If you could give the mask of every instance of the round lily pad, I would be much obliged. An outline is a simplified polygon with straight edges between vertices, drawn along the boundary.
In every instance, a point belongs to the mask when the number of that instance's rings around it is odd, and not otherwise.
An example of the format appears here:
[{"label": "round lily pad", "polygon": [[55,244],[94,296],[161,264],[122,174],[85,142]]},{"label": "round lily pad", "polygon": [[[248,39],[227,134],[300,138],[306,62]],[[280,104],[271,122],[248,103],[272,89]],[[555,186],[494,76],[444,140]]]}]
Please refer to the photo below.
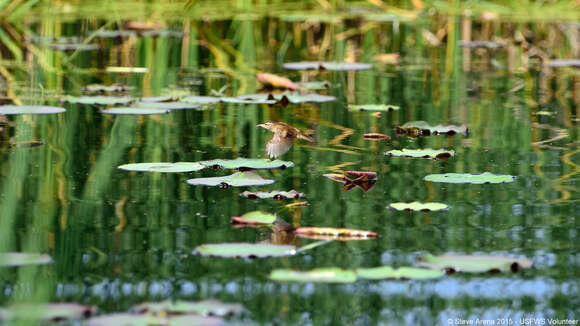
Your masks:
[{"label": "round lily pad", "polygon": [[387,208],[388,208],[400,211],[421,211],[425,212],[434,211],[446,210],[449,206],[445,204],[441,203],[432,202],[428,203],[423,203],[415,201],[410,203],[393,203],[388,205]]},{"label": "round lily pad", "polygon": [[435,182],[454,183],[477,184],[505,183],[515,182],[516,176],[506,175],[494,174],[487,172],[482,173],[477,173],[473,174],[467,173],[457,173],[435,174],[431,174],[424,177],[425,181]]},{"label": "round lily pad", "polygon": [[362,240],[373,239],[378,236],[377,232],[344,228],[318,227],[300,227],[295,230],[295,234],[300,237],[313,239],[324,240]]},{"label": "round lily pad", "polygon": [[104,114],[123,115],[149,115],[162,114],[166,114],[170,112],[170,110],[164,109],[155,108],[135,107],[114,107],[116,108],[111,108],[100,111]]},{"label": "round lily pad", "polygon": [[90,326],[150,326],[154,325],[173,326],[185,326],[198,325],[211,326],[224,325],[224,320],[218,317],[208,316],[201,316],[197,314],[189,314],[169,316],[140,315],[125,313],[115,313],[113,314],[105,315],[92,318],[89,319],[87,325]]},{"label": "round lily pad", "polygon": [[159,162],[154,162],[150,163],[137,163],[125,164],[117,167],[120,169],[128,171],[147,172],[192,172],[201,170],[205,168],[205,166],[200,164],[197,162],[179,162],[175,163]]},{"label": "round lily pad", "polygon": [[9,266],[37,265],[38,264],[47,264],[52,263],[52,259],[48,254],[27,253],[7,252],[5,253],[0,253],[0,267]]},{"label": "round lily pad", "polygon": [[74,303],[46,303],[42,304],[17,304],[6,307],[6,309],[0,308],[0,321],[30,319],[48,321],[58,321],[66,319],[80,319],[84,317],[87,317],[95,313],[97,309],[95,306],[87,306]]},{"label": "round lily pad", "polygon": [[343,71],[366,70],[373,68],[371,64],[363,63],[334,62],[307,61],[302,62],[292,62],[283,64],[283,68],[291,70],[322,70]]},{"label": "round lily pad", "polygon": [[390,136],[384,134],[378,133],[365,133],[364,135],[363,133],[363,138],[367,140],[379,141],[385,139],[390,139]]},{"label": "round lily pad", "polygon": [[359,278],[370,279],[429,279],[441,277],[446,273],[440,270],[427,269],[423,268],[403,267],[396,269],[389,266],[379,266],[381,267],[369,268],[362,268],[356,269],[356,273]]},{"label": "round lily pad", "polygon": [[445,135],[453,135],[459,133],[464,134],[468,134],[468,127],[465,125],[456,126],[454,125],[442,125],[430,126],[427,122],[423,121],[414,121],[405,123],[401,126],[396,126],[395,129],[398,135],[403,135],[414,136]]},{"label": "round lily pad", "polygon": [[141,101],[138,103],[151,103],[168,102],[172,102],[177,101],[177,99],[171,96],[153,96],[151,97],[143,97],[139,99]]},{"label": "round lily pad", "polygon": [[250,172],[238,172],[231,175],[219,177],[215,177],[197,178],[187,180],[187,184],[188,183],[192,185],[211,186],[218,186],[221,188],[227,188],[233,186],[259,186],[266,185],[274,183],[274,180],[268,179],[264,179],[256,173]]},{"label": "round lily pad", "polygon": [[416,158],[439,159],[446,159],[455,156],[456,154],[455,150],[435,149],[404,149],[400,150],[390,150],[384,154],[388,156],[403,157]]},{"label": "round lily pad", "polygon": [[302,89],[311,90],[324,90],[329,89],[332,85],[330,82],[326,81],[311,81],[309,82],[305,82],[299,83],[298,88]]},{"label": "round lily pad", "polygon": [[189,96],[182,98],[181,102],[184,102],[203,105],[210,104],[219,103],[221,98],[220,97],[208,96]]},{"label": "round lily pad", "polygon": [[319,268],[308,271],[298,271],[286,269],[277,269],[272,271],[269,277],[271,280],[287,282],[309,282],[332,283],[351,283],[356,281],[356,272],[349,270],[344,270],[339,268],[332,267],[328,268]]},{"label": "round lily pad", "polygon": [[292,103],[317,102],[328,102],[337,100],[334,96],[330,96],[313,93],[309,93],[291,92],[287,91],[282,93],[256,94],[251,94],[238,96],[239,99],[246,101],[252,100],[255,101],[268,101],[269,105],[278,102],[285,103],[283,102]]},{"label": "round lily pad", "polygon": [[66,111],[66,109],[58,107],[48,106],[40,106],[28,105],[24,106],[10,105],[2,105],[0,108],[0,115],[10,115],[33,114],[52,114],[61,113]]},{"label": "round lily pad", "polygon": [[399,106],[382,104],[368,104],[364,105],[348,105],[348,109],[351,111],[366,111],[385,112],[397,111],[401,109],[400,108]]},{"label": "round lily pad", "polygon": [[213,299],[209,299],[205,300],[192,302],[184,301],[170,301],[168,300],[160,302],[148,302],[137,305],[130,308],[131,312],[142,314],[153,314],[157,315],[161,313],[166,313],[171,315],[193,313],[205,316],[211,315],[216,316],[224,316],[241,312],[243,309],[243,305],[236,303],[225,303],[219,300]]},{"label": "round lily pad", "polygon": [[79,104],[102,105],[127,104],[132,102],[136,99],[126,96],[82,96],[78,97],[74,96],[66,96],[61,99],[62,102],[65,102]]},{"label": "round lily pad", "polygon": [[273,190],[269,192],[263,192],[259,191],[255,192],[245,191],[239,195],[243,197],[254,200],[255,199],[267,199],[271,198],[276,200],[293,199],[298,199],[304,197],[304,194],[298,192],[294,190],[286,191]]},{"label": "round lily pad", "polygon": [[195,248],[194,253],[204,256],[212,256],[226,258],[256,258],[291,256],[297,253],[297,248],[292,245],[257,244],[255,243],[219,243],[217,244],[204,244]]},{"label": "round lily pad", "polygon": [[471,272],[475,273],[482,272],[502,272],[509,271],[516,272],[523,268],[530,268],[533,266],[533,262],[526,258],[515,258],[503,256],[479,255],[457,255],[451,254],[436,256],[428,254],[422,258],[422,260],[417,264],[421,267],[440,270],[444,270],[448,272]]},{"label": "round lily pad", "polygon": [[134,88],[131,86],[121,85],[117,84],[107,85],[95,84],[91,84],[81,88],[82,91],[87,92],[96,93],[100,92],[105,93],[126,92],[130,91]]},{"label": "round lily pad", "polygon": [[238,217],[232,217],[232,222],[255,225],[265,225],[272,224],[276,221],[277,217],[273,214],[261,211],[253,211],[244,214]]},{"label": "round lily pad", "polygon": [[170,110],[178,110],[193,109],[197,109],[202,108],[202,105],[198,104],[189,103],[180,101],[173,102],[139,102],[134,104],[135,107],[151,109]]},{"label": "round lily pad", "polygon": [[226,169],[236,169],[242,171],[254,170],[277,169],[283,169],[294,166],[294,163],[289,161],[274,160],[264,159],[257,159],[237,158],[232,160],[230,159],[219,159],[204,161],[200,161],[199,163],[207,167]]}]

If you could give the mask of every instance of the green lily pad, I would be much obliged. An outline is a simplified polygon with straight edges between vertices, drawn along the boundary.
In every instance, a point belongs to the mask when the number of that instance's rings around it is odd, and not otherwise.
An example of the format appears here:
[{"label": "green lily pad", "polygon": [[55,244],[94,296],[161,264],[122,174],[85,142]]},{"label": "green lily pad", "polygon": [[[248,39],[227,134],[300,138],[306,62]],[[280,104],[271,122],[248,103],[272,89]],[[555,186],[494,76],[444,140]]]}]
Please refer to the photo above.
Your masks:
[{"label": "green lily pad", "polygon": [[96,44],[73,43],[69,44],[64,44],[57,43],[48,45],[52,50],[59,51],[93,51],[101,49],[100,45]]},{"label": "green lily pad", "polygon": [[482,173],[457,173],[435,174],[430,174],[424,177],[425,181],[435,182],[452,183],[477,184],[507,183],[513,182],[516,178],[515,176],[507,175],[494,174],[487,172]]},{"label": "green lily pad", "polygon": [[221,99],[220,97],[208,96],[188,96],[181,99],[182,102],[205,105],[210,104],[212,104],[219,103]]},{"label": "green lily pad", "polygon": [[169,102],[173,102],[178,100],[172,96],[152,96],[150,97],[143,97],[139,99],[140,102],[138,103],[150,103]]},{"label": "green lily pad", "polygon": [[404,149],[400,150],[392,150],[384,153],[388,156],[403,157],[418,158],[439,159],[446,159],[455,156],[456,154],[455,150],[435,149]]},{"label": "green lily pad", "polygon": [[179,162],[175,163],[159,162],[153,162],[151,163],[136,163],[126,164],[118,166],[118,168],[124,170],[128,171],[145,172],[192,172],[201,170],[206,167],[197,162]]},{"label": "green lily pad", "polygon": [[344,228],[320,227],[298,227],[295,231],[296,236],[305,238],[321,240],[337,240],[341,241],[364,240],[368,240],[377,238],[378,234],[375,232],[363,230]]},{"label": "green lily pad", "polygon": [[195,302],[179,301],[170,301],[168,300],[160,302],[147,302],[134,306],[129,310],[132,312],[142,314],[151,314],[158,315],[161,313],[166,313],[171,315],[176,314],[182,314],[193,313],[204,316],[224,316],[241,312],[244,308],[241,304],[233,303],[225,303],[215,299],[209,299]]},{"label": "green lily pad", "polygon": [[273,190],[269,192],[263,192],[259,191],[255,192],[245,191],[239,195],[243,197],[254,200],[255,199],[267,199],[271,198],[276,200],[293,199],[298,199],[304,197],[304,194],[298,192],[294,190],[286,191]]},{"label": "green lily pad", "polygon": [[8,252],[4,253],[0,253],[0,267],[7,267],[28,265],[47,264],[52,263],[52,259],[48,254],[27,253]]},{"label": "green lily pad", "polygon": [[440,270],[427,269],[421,268],[406,267],[402,267],[395,269],[389,266],[379,266],[381,267],[369,268],[362,268],[356,269],[356,273],[359,278],[370,279],[416,279],[429,279],[441,277],[446,273]]},{"label": "green lily pad", "polygon": [[458,126],[452,125],[442,125],[430,126],[427,122],[423,121],[413,121],[405,123],[401,126],[396,126],[395,130],[399,135],[418,136],[442,135],[467,134],[468,132],[468,127],[465,125]]},{"label": "green lily pad", "polygon": [[109,38],[126,37],[137,36],[137,32],[133,30],[101,30],[95,33],[95,37],[102,38]]},{"label": "green lily pad", "polygon": [[274,104],[278,101],[274,99],[273,99],[257,97],[252,96],[250,95],[251,96],[226,97],[220,98],[220,102],[226,103],[237,104]]},{"label": "green lily pad", "polygon": [[207,167],[215,168],[228,169],[236,169],[242,171],[254,170],[277,169],[283,169],[294,166],[294,163],[289,161],[274,160],[264,159],[257,159],[237,158],[232,160],[230,159],[219,159],[204,161],[200,161],[199,163]]},{"label": "green lily pad", "polygon": [[269,93],[251,94],[238,96],[239,99],[246,101],[250,100],[257,101],[269,101],[268,105],[269,104],[289,102],[290,103],[319,102],[328,102],[337,100],[334,96],[330,96],[313,93],[304,93],[287,91],[282,93]]},{"label": "green lily pad", "polygon": [[87,326],[151,326],[155,325],[172,326],[187,326],[198,325],[211,326],[224,325],[224,320],[218,317],[202,316],[195,314],[190,314],[170,316],[139,315],[127,313],[115,313],[113,314],[105,315],[88,319]]},{"label": "green lily pad", "polygon": [[255,225],[266,225],[273,224],[277,219],[276,215],[269,213],[261,211],[253,211],[244,214],[238,217],[232,217],[232,222]]},{"label": "green lily pad", "polygon": [[298,88],[302,89],[311,90],[325,90],[329,89],[332,85],[330,82],[326,81],[311,81],[309,82],[303,82],[298,84]]},{"label": "green lily pad", "polygon": [[425,212],[434,211],[438,211],[448,209],[448,205],[441,203],[431,202],[427,203],[423,203],[415,201],[410,203],[393,203],[388,205],[387,208],[388,208],[400,211],[421,211]]},{"label": "green lily pad", "polygon": [[173,102],[139,102],[134,104],[135,107],[142,108],[152,109],[171,110],[176,110],[197,109],[202,108],[202,105],[178,101]]},{"label": "green lily pad", "polygon": [[187,180],[187,183],[192,185],[211,186],[217,186],[221,188],[235,187],[244,186],[257,186],[268,185],[274,183],[274,180],[268,179],[264,179],[256,173],[250,172],[238,172],[231,175],[219,177],[215,177],[197,178]]},{"label": "green lily pad", "polygon": [[101,92],[102,93],[110,93],[127,92],[132,90],[134,88],[131,86],[122,85],[116,84],[108,85],[94,84],[90,84],[80,89],[84,92],[97,93]]},{"label": "green lily pad", "polygon": [[381,104],[368,104],[364,105],[349,105],[347,106],[350,111],[367,111],[386,112],[396,111],[400,110],[400,106]]},{"label": "green lily pad", "polygon": [[306,61],[302,62],[292,62],[283,64],[283,68],[291,70],[322,70],[343,71],[366,70],[373,68],[371,64],[363,63],[334,62]]},{"label": "green lily pad", "polygon": [[503,256],[479,255],[457,255],[451,254],[436,256],[429,254],[422,258],[422,260],[418,262],[418,266],[438,270],[444,270],[448,272],[470,272],[474,273],[483,272],[502,272],[509,271],[516,272],[523,268],[529,268],[533,267],[533,262],[526,258],[515,258]]},{"label": "green lily pad", "polygon": [[66,96],[61,99],[61,102],[65,102],[77,104],[103,105],[127,104],[132,102],[136,99],[126,96],[82,96],[78,97],[74,96]]},{"label": "green lily pad", "polygon": [[96,312],[97,308],[94,306],[86,306],[74,303],[47,303],[43,304],[17,304],[9,306],[5,308],[0,308],[0,321],[17,320],[27,319],[28,320],[59,321],[66,319],[79,319],[88,317]]},{"label": "green lily pad", "polygon": [[292,245],[283,245],[247,243],[218,243],[216,244],[204,244],[195,248],[194,253],[200,255],[227,258],[254,258],[277,257],[288,256],[296,254],[298,252],[296,247]]},{"label": "green lily pad", "polygon": [[2,105],[0,108],[0,115],[10,115],[33,114],[52,114],[61,113],[66,111],[66,109],[58,107],[48,106],[42,106],[28,105],[24,106],[10,105]]},{"label": "green lily pad", "polygon": [[308,282],[331,283],[351,283],[356,281],[356,272],[349,270],[345,270],[338,268],[332,267],[330,268],[318,268],[308,271],[298,271],[287,269],[277,269],[272,271],[269,276],[270,279],[275,281],[290,282]]},{"label": "green lily pad", "polygon": [[104,114],[123,115],[149,115],[162,114],[166,114],[170,112],[170,110],[164,109],[153,108],[137,107],[114,107],[116,108],[111,108],[100,111]]}]

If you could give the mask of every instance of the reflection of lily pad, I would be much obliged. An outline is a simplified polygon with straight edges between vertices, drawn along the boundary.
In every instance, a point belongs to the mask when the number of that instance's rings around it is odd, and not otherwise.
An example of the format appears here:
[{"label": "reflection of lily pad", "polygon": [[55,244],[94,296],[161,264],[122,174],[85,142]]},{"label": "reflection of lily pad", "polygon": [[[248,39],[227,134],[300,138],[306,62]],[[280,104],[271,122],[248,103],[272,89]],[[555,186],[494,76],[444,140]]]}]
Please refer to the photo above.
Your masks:
[{"label": "reflection of lily pad", "polygon": [[291,256],[297,253],[297,248],[292,245],[257,244],[253,243],[218,243],[216,244],[204,244],[195,248],[194,253],[204,256],[211,256],[227,258],[256,258]]},{"label": "reflection of lily pad", "polygon": [[456,155],[456,153],[454,150],[436,149],[404,149],[400,150],[392,150],[385,153],[385,155],[389,156],[402,157],[418,158],[439,159],[444,159],[452,157]]},{"label": "reflection of lily pad", "polygon": [[10,105],[2,105],[0,108],[0,115],[9,115],[32,114],[52,114],[61,113],[67,111],[63,108],[50,106],[40,106],[28,105],[24,106]]},{"label": "reflection of lily pad", "polygon": [[367,70],[372,68],[372,64],[360,63],[336,62],[327,62],[313,61],[311,62],[306,61],[302,62],[292,62],[283,64],[283,68],[291,70],[325,70],[342,71],[363,70]]},{"label": "reflection of lily pad", "polygon": [[201,108],[203,105],[184,102],[176,101],[174,102],[139,102],[134,104],[135,107],[151,109],[174,110],[197,109]]},{"label": "reflection of lily pad", "polygon": [[228,159],[219,159],[204,161],[200,161],[199,163],[207,167],[226,169],[235,169],[243,171],[252,170],[275,169],[283,169],[294,166],[294,163],[289,161],[274,160],[264,159],[257,159],[237,158],[232,160]]},{"label": "reflection of lily pad", "polygon": [[300,237],[322,240],[329,240],[333,239],[340,240],[360,240],[373,239],[378,236],[377,232],[344,228],[318,227],[300,227],[295,230],[295,234]]},{"label": "reflection of lily pad", "polygon": [[413,121],[405,123],[401,126],[396,126],[395,131],[400,135],[405,135],[415,137],[419,136],[440,135],[453,135],[459,133],[464,134],[468,134],[468,127],[465,125],[456,126],[454,125],[442,125],[430,126],[427,122],[423,121]]},{"label": "reflection of lily pad", "polygon": [[423,203],[415,201],[410,203],[393,203],[388,205],[387,208],[389,208],[400,211],[422,211],[424,212],[433,211],[446,210],[449,206],[445,204],[441,203],[432,202],[428,203]]},{"label": "reflection of lily pad", "polygon": [[66,96],[61,99],[62,102],[65,102],[79,104],[103,105],[122,104],[127,104],[135,100],[134,98],[125,96],[82,96],[78,97],[72,96]]},{"label": "reflection of lily pad", "polygon": [[344,183],[343,192],[347,192],[357,187],[361,189],[366,192],[373,188],[376,183],[376,173],[371,171],[345,171],[343,175],[337,174],[324,174],[324,176],[334,181]]},{"label": "reflection of lily pad", "polygon": [[277,219],[276,215],[269,213],[261,211],[255,211],[246,213],[241,216],[237,217],[232,217],[232,222],[254,225],[264,225],[273,224]]},{"label": "reflection of lily pad", "polygon": [[224,325],[224,320],[218,317],[206,316],[201,316],[197,314],[189,314],[169,316],[157,315],[159,316],[149,315],[140,315],[125,313],[115,313],[113,314],[105,315],[92,318],[89,319],[87,325],[90,326],[150,326],[154,325],[173,326],[185,326],[198,325],[211,326]]},{"label": "reflection of lily pad", "polygon": [[175,163],[161,162],[153,162],[151,163],[137,163],[125,164],[117,167],[120,169],[128,171],[147,172],[190,172],[202,170],[206,167],[196,162],[179,162]]},{"label": "reflection of lily pad", "polygon": [[295,190],[285,191],[274,190],[269,192],[260,192],[262,191],[255,192],[245,191],[239,195],[243,197],[250,199],[263,199],[272,198],[276,200],[291,199],[298,199],[304,197],[304,194],[296,191]]},{"label": "reflection of lily pad", "polygon": [[514,258],[503,256],[477,255],[455,255],[451,254],[438,256],[429,255],[423,257],[421,261],[418,264],[419,266],[439,270],[445,270],[449,272],[453,272],[457,271],[462,272],[494,272],[509,271],[516,272],[523,268],[530,268],[533,266],[533,262],[526,258]]},{"label": "reflection of lily pad", "polygon": [[310,282],[333,283],[351,283],[356,281],[356,275],[354,271],[337,268],[319,268],[308,271],[299,271],[284,269],[273,270],[269,276],[271,280],[287,282]]},{"label": "reflection of lily pad", "polygon": [[8,252],[6,253],[0,253],[0,267],[7,266],[21,266],[26,265],[47,264],[52,263],[52,259],[48,254],[26,253]]},{"label": "reflection of lily pad", "polygon": [[428,279],[437,278],[443,276],[445,272],[438,270],[420,268],[406,267],[402,267],[395,269],[389,266],[379,266],[381,267],[369,268],[362,268],[356,269],[356,273],[359,278],[370,279]]},{"label": "reflection of lily pad", "polygon": [[424,177],[425,181],[435,182],[452,183],[479,184],[504,183],[509,183],[515,181],[516,177],[515,176],[507,175],[494,174],[487,172],[482,173],[476,173],[472,174],[468,173],[457,173],[435,174],[431,174]]},{"label": "reflection of lily pad", "polygon": [[218,186],[221,188],[227,188],[233,186],[259,186],[266,185],[274,183],[274,180],[268,179],[264,179],[256,173],[250,172],[238,172],[231,175],[219,177],[215,177],[197,178],[187,180],[187,184],[188,183],[192,185],[211,186]]},{"label": "reflection of lily pad", "polygon": [[369,104],[365,105],[348,105],[348,109],[351,111],[368,111],[385,112],[389,112],[397,110],[401,109],[400,108],[399,106],[382,104]]},{"label": "reflection of lily pad", "polygon": [[79,319],[90,316],[96,312],[97,308],[93,306],[86,306],[74,303],[46,303],[42,304],[18,304],[6,307],[7,308],[0,308],[0,321],[16,320],[27,319],[31,320],[58,321],[68,319]]},{"label": "reflection of lily pad", "polygon": [[151,108],[133,107],[114,107],[116,108],[111,108],[100,111],[104,114],[123,115],[145,115],[166,114],[171,111],[164,109]]},{"label": "reflection of lily pad", "polygon": [[160,302],[148,302],[140,304],[131,308],[130,311],[135,313],[144,314],[144,313],[157,315],[161,313],[172,314],[182,314],[193,313],[205,316],[213,315],[214,316],[224,316],[241,312],[243,308],[242,304],[232,303],[225,303],[215,299],[208,299],[196,302],[178,301],[174,302],[169,300]]},{"label": "reflection of lily pad", "polygon": [[283,104],[284,102],[293,103],[316,102],[328,102],[337,100],[334,96],[330,96],[313,93],[309,93],[293,92],[288,91],[281,93],[257,94],[251,94],[238,96],[238,98],[244,100],[265,101],[270,100],[273,104],[278,102]]}]

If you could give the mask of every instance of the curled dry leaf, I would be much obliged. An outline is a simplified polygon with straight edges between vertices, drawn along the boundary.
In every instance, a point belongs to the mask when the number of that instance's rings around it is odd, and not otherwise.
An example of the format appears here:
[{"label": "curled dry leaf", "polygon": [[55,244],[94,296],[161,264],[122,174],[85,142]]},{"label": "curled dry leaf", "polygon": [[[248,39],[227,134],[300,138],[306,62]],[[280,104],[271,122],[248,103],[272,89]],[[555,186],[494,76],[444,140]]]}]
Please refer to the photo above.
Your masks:
[{"label": "curled dry leaf", "polygon": [[268,87],[276,88],[289,89],[295,91],[297,87],[290,79],[276,75],[268,73],[261,73],[257,75],[258,81]]}]

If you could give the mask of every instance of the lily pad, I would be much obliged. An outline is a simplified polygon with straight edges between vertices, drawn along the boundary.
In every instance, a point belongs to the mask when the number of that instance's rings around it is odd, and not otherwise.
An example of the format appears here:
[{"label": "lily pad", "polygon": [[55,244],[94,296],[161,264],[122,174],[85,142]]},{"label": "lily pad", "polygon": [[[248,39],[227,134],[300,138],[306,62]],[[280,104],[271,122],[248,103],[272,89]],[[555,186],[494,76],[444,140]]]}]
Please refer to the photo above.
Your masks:
[{"label": "lily pad", "polygon": [[290,89],[296,91],[297,87],[291,80],[285,77],[280,76],[268,73],[261,73],[257,74],[257,78],[260,83],[267,87],[276,88]]},{"label": "lily pad", "polygon": [[189,96],[182,98],[182,102],[205,105],[219,103],[221,99],[220,97],[208,96]]},{"label": "lily pad", "polygon": [[317,102],[328,102],[337,100],[334,96],[330,96],[313,93],[307,93],[293,92],[288,91],[281,93],[273,93],[263,94],[265,93],[243,95],[236,97],[245,101],[251,100],[258,101],[270,101],[271,104],[278,103],[282,104],[288,103],[292,103]]},{"label": "lily pad", "polygon": [[125,164],[117,167],[120,169],[128,171],[145,172],[192,172],[201,170],[206,167],[197,162],[179,162],[175,163],[161,162],[153,162],[151,163],[137,163]]},{"label": "lily pad", "polygon": [[228,169],[236,169],[242,171],[254,170],[277,169],[283,169],[294,166],[294,163],[289,161],[274,160],[264,159],[257,159],[237,158],[232,160],[228,159],[219,159],[204,161],[200,161],[199,163],[207,167],[215,168]]},{"label": "lily pad", "polygon": [[95,313],[98,309],[94,306],[87,306],[74,303],[46,303],[44,304],[18,304],[6,307],[7,308],[0,308],[0,321],[4,321],[24,319],[32,320],[55,321],[59,321],[69,319],[79,319],[88,317]]},{"label": "lily pad", "polygon": [[476,184],[509,183],[515,181],[516,177],[509,175],[494,174],[487,172],[482,173],[457,173],[435,174],[430,174],[424,177],[424,181],[436,182],[453,183]]},{"label": "lily pad", "polygon": [[362,268],[356,269],[357,277],[367,279],[374,279],[372,280],[381,279],[430,279],[442,277],[446,273],[443,271],[430,269],[407,267],[402,267],[395,269],[389,266],[379,266],[381,267],[367,268]]},{"label": "lily pad", "polygon": [[308,271],[298,271],[286,269],[276,269],[271,272],[269,278],[274,281],[293,282],[307,282],[330,283],[351,283],[356,281],[356,274],[354,271],[337,268],[331,267],[333,268],[319,268]]},{"label": "lily pad", "polygon": [[298,192],[294,190],[286,191],[273,190],[269,192],[260,192],[262,191],[255,192],[245,191],[239,195],[243,197],[254,200],[255,199],[265,199],[272,198],[276,200],[293,199],[298,199],[304,197],[304,194]]},{"label": "lily pad", "polygon": [[232,217],[232,222],[245,224],[256,225],[266,225],[273,224],[277,219],[276,215],[269,213],[261,211],[252,211],[254,212],[249,212],[238,217]]},{"label": "lily pad", "polygon": [[211,186],[217,186],[221,188],[226,188],[234,186],[236,187],[243,186],[257,186],[268,185],[274,183],[274,180],[268,179],[264,179],[256,173],[250,172],[238,172],[231,175],[219,177],[215,177],[197,178],[187,180],[187,183],[192,185]]},{"label": "lily pad", "polygon": [[296,236],[312,239],[325,240],[364,240],[373,239],[378,236],[377,232],[344,228],[318,227],[300,227],[295,230]]},{"label": "lily pad", "polygon": [[62,103],[63,102],[78,104],[103,105],[126,104],[133,102],[135,99],[131,97],[125,96],[78,96],[80,97],[72,96],[66,96],[61,99]]},{"label": "lily pad", "polygon": [[415,201],[410,203],[393,203],[388,205],[387,208],[388,208],[400,211],[421,211],[425,212],[445,210],[449,208],[449,206],[445,204],[441,203],[431,202],[427,203],[423,203]]},{"label": "lily pad", "polygon": [[53,262],[51,257],[47,254],[27,253],[8,252],[4,253],[0,253],[0,267],[7,267],[29,265],[48,264]]},{"label": "lily pad", "polygon": [[459,41],[458,44],[459,46],[469,48],[481,48],[494,49],[501,48],[506,46],[506,42],[481,41]]},{"label": "lily pad", "polygon": [[106,93],[127,92],[132,90],[134,88],[131,86],[122,85],[116,84],[108,85],[94,84],[90,84],[80,89],[85,92],[97,93],[99,92]]},{"label": "lily pad", "polygon": [[464,134],[468,134],[468,127],[465,125],[456,126],[454,125],[442,125],[430,126],[427,122],[423,121],[414,121],[405,123],[401,126],[396,126],[395,129],[396,133],[400,135],[405,135],[415,137],[421,136],[438,135],[453,135],[459,133]]},{"label": "lily pad", "polygon": [[333,85],[328,81],[311,81],[309,82],[305,82],[299,83],[298,88],[308,90],[324,90],[328,89]]},{"label": "lily pad", "polygon": [[390,139],[390,136],[384,134],[378,133],[366,133],[362,135],[364,139],[369,140],[377,141],[385,139]]},{"label": "lily pad", "polygon": [[218,243],[216,244],[205,244],[195,247],[194,254],[205,256],[228,258],[254,258],[277,257],[288,256],[296,254],[298,252],[296,247],[292,245],[279,245],[258,243],[260,244],[252,243]]},{"label": "lily pad", "polygon": [[172,314],[182,314],[193,313],[204,316],[224,316],[241,312],[244,308],[241,304],[233,303],[225,303],[219,300],[213,299],[204,300],[195,302],[181,301],[177,301],[147,302],[134,306],[129,310],[132,312],[142,314],[151,314],[158,315],[161,313]]},{"label": "lily pad", "polygon": [[42,106],[28,105],[24,106],[10,105],[0,105],[0,115],[10,115],[33,114],[52,114],[61,113],[66,111],[66,109],[58,107],[48,106]]},{"label": "lily pad", "polygon": [[557,68],[562,67],[576,67],[576,68],[580,67],[580,59],[557,59],[555,60],[550,60],[545,64],[549,67]]},{"label": "lily pad", "polygon": [[392,150],[385,153],[385,155],[389,156],[402,157],[418,158],[439,159],[446,159],[455,156],[456,154],[455,150],[435,149],[403,149],[401,150]]},{"label": "lily pad", "polygon": [[164,109],[155,108],[135,107],[114,107],[116,108],[111,108],[100,111],[104,114],[123,115],[149,115],[162,114],[166,114],[170,112],[170,110]]},{"label": "lily pad", "polygon": [[365,105],[348,105],[348,109],[351,111],[366,111],[385,112],[389,112],[401,110],[399,106],[382,104],[367,104]]},{"label": "lily pad", "polygon": [[49,46],[52,50],[59,51],[92,51],[101,49],[100,45],[96,44],[92,44],[76,43],[66,44],[56,43],[54,44],[50,44]]},{"label": "lily pad", "polygon": [[277,100],[268,98],[266,97],[255,97],[250,96],[246,97],[222,97],[220,98],[220,102],[233,104],[269,104],[269,105],[278,103],[277,102]]},{"label": "lily pad", "polygon": [[211,326],[224,325],[224,320],[218,317],[205,316],[201,316],[197,314],[190,314],[170,316],[139,315],[126,313],[116,313],[92,318],[88,320],[88,326],[150,326],[154,325],[173,326],[185,326],[198,325]]},{"label": "lily pad", "polygon": [[204,107],[199,104],[188,103],[186,102],[176,101],[174,102],[139,102],[134,104],[135,107],[142,108],[152,109],[169,110],[175,110],[198,109]]},{"label": "lily pad", "polygon": [[291,70],[321,70],[344,71],[367,70],[372,68],[372,64],[362,63],[336,62],[305,61],[303,62],[296,62],[284,63],[283,68]]},{"label": "lily pad", "polygon": [[450,272],[470,272],[474,273],[483,272],[502,272],[509,271],[516,272],[523,268],[529,268],[533,267],[533,262],[526,258],[515,258],[503,256],[479,255],[457,255],[451,254],[436,256],[428,254],[418,263],[418,266],[432,269],[443,270]]},{"label": "lily pad", "polygon": [[152,96],[150,97],[144,97],[140,98],[140,102],[138,102],[142,104],[145,103],[151,103],[170,102],[174,102],[178,100],[175,97],[171,96]]}]

